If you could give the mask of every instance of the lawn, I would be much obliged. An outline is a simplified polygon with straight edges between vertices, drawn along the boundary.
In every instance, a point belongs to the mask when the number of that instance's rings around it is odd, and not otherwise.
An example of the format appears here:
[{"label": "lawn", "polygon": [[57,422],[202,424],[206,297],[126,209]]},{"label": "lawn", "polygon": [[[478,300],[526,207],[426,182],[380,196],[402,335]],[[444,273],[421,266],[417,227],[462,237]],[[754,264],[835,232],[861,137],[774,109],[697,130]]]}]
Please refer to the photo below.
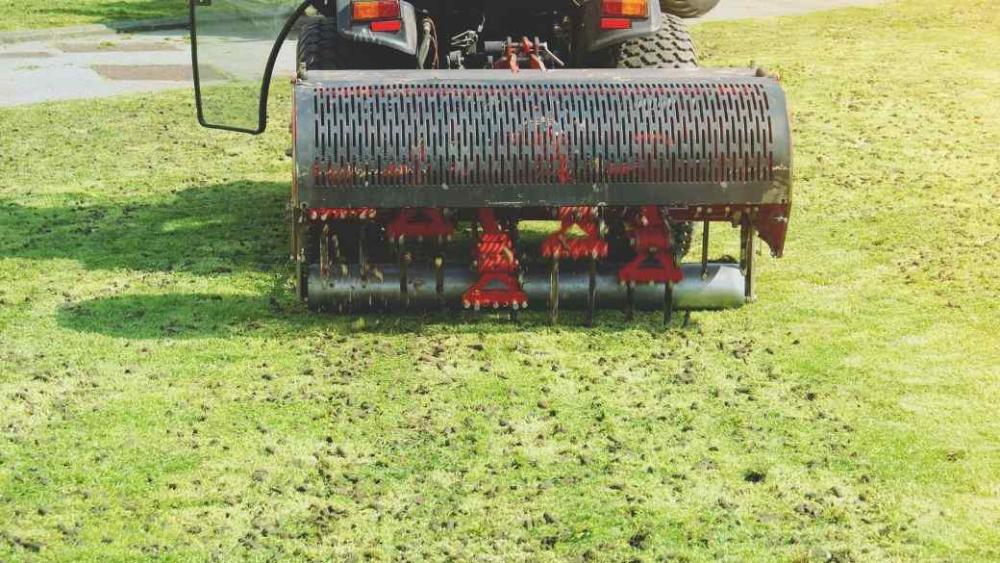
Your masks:
[{"label": "lawn", "polygon": [[277,85],[270,133],[255,139],[197,129],[187,91],[0,110],[0,560],[487,560],[702,561],[997,560],[1000,556],[1000,213],[1000,7],[991,0],[907,0],[877,9],[855,9],[757,22],[712,23],[696,29],[704,63],[715,65],[763,64],[780,72],[794,106],[797,192],[786,258],[759,260],[758,302],[739,311],[694,314],[691,325],[663,327],[654,313],[627,324],[609,311],[588,331],[571,314],[555,329],[536,310],[515,323],[488,316],[470,322],[444,316],[340,318],[307,313],[293,297],[283,208],[289,187],[287,87]]},{"label": "lawn", "polygon": [[0,0],[0,31],[18,30],[89,24],[111,24],[125,20],[134,20],[164,18],[181,18],[187,15],[186,0],[31,0]]}]

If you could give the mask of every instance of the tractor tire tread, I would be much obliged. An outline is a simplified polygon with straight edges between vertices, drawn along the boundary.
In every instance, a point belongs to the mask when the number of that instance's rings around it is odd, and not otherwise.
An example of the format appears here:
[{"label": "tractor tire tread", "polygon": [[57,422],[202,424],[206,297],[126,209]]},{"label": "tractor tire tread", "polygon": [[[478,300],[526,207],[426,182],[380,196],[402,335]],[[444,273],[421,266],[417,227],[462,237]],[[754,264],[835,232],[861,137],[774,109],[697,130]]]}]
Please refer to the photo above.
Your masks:
[{"label": "tractor tire tread", "polygon": [[720,0],[660,0],[661,9],[665,14],[669,14],[684,18],[692,18],[699,17],[706,14],[716,7]]},{"label": "tractor tire tread", "polygon": [[403,69],[416,67],[415,58],[406,54],[384,46],[346,40],[339,35],[336,19],[327,17],[311,17],[302,25],[298,40],[297,61],[306,71],[339,70]]},{"label": "tractor tire tread", "polygon": [[698,64],[694,44],[686,25],[680,18],[664,13],[664,24],[656,34],[627,42],[621,46],[618,67],[623,68],[696,68]]},{"label": "tractor tire tread", "polygon": [[607,68],[674,68],[678,69],[697,68],[698,64],[694,43],[682,18],[664,13],[663,27],[654,34],[630,40],[620,45],[603,50],[596,55],[596,66]]}]

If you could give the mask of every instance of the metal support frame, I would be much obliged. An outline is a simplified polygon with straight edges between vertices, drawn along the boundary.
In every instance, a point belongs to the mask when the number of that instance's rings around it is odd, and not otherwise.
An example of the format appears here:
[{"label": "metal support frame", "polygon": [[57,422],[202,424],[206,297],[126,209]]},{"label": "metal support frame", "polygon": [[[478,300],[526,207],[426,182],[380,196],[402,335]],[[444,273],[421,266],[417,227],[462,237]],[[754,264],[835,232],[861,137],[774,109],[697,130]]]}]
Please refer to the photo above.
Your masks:
[{"label": "metal support frame", "polygon": [[747,214],[742,217],[740,224],[740,239],[741,243],[740,262],[740,268],[745,280],[745,287],[744,292],[747,302],[751,302],[753,298],[754,249],[755,231],[751,217]]}]

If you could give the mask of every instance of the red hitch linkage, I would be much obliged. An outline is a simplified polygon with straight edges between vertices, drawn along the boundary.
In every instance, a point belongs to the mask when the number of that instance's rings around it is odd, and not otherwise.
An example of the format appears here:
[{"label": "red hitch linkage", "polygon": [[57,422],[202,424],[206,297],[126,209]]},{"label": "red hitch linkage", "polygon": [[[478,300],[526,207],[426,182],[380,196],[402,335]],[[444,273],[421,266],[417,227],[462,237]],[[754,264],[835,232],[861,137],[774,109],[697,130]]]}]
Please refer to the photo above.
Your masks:
[{"label": "red hitch linkage", "polygon": [[463,294],[463,306],[477,310],[483,307],[511,307],[515,310],[522,308],[527,308],[528,302],[527,294],[523,291],[516,275],[519,265],[514,253],[513,243],[508,234],[503,230],[492,209],[484,208],[478,210],[478,217],[482,231],[477,242],[477,270],[481,278]]},{"label": "red hitch linkage", "polygon": [[664,304],[664,318],[668,323],[672,315],[673,305],[672,285],[683,280],[683,272],[676,262],[672,248],[672,230],[657,206],[642,206],[634,221],[634,225],[631,231],[632,243],[637,256],[619,271],[619,281],[627,286],[627,295],[628,303],[627,316],[631,319],[634,314],[634,285],[638,283],[656,284],[661,283],[665,285]]}]

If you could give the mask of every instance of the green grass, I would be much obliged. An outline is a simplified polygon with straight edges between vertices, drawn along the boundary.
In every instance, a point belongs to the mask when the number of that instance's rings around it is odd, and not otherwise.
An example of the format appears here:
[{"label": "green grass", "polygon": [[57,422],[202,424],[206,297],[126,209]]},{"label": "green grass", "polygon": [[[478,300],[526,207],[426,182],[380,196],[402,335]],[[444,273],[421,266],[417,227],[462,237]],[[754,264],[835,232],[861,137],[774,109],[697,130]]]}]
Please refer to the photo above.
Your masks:
[{"label": "green grass", "polygon": [[186,16],[187,0],[0,0],[0,31],[5,31],[91,24],[113,24],[119,21],[164,18],[181,18]]},{"label": "green grass", "polygon": [[1000,557],[1000,286],[995,275],[1000,262],[1000,96],[1000,10],[992,0],[912,0],[877,9],[857,9],[751,23],[718,23],[697,28],[705,61],[713,65],[759,63],[780,71],[793,103],[797,169],[796,204],[786,259],[760,261],[759,302],[740,311],[696,314],[691,326],[662,328],[654,314],[627,325],[611,311],[590,331],[571,318],[551,329],[537,311],[517,325],[487,317],[472,323],[444,317],[347,319],[306,314],[293,298],[282,211],[288,189],[287,89],[279,86],[270,134],[254,139],[196,129],[187,92],[0,110],[0,560],[466,560],[995,560]]}]

